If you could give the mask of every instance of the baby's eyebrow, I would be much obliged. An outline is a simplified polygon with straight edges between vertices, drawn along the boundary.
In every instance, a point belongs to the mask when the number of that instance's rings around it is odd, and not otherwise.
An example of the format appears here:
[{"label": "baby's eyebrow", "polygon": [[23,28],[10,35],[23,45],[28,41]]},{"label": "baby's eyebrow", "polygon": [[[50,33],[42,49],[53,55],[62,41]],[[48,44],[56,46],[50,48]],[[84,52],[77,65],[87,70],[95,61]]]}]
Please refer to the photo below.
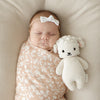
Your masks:
[{"label": "baby's eyebrow", "polygon": [[40,31],[33,31],[37,33],[43,33]]},{"label": "baby's eyebrow", "polygon": [[57,34],[54,32],[47,32],[47,34]]}]

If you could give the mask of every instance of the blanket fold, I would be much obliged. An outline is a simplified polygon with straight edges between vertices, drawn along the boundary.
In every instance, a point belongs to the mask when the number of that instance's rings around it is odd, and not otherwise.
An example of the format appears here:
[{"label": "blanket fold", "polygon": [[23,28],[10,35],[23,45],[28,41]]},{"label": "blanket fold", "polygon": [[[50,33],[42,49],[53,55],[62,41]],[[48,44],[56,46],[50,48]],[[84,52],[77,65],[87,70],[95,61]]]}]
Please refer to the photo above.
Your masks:
[{"label": "blanket fold", "polygon": [[16,91],[15,100],[65,100],[63,96],[66,90],[66,88],[62,80],[61,76],[56,75],[56,68],[58,64],[60,61],[59,57],[50,52],[40,48],[36,47],[32,45],[30,40],[28,38],[28,41],[27,41],[22,45],[18,60],[17,68],[16,85]]}]

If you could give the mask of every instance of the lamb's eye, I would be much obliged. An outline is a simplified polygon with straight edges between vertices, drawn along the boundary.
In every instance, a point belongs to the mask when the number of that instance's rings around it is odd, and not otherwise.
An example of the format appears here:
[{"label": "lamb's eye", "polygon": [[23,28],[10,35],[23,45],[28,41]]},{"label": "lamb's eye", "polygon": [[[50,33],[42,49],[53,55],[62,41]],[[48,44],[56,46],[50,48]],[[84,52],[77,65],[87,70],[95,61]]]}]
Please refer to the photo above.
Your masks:
[{"label": "lamb's eye", "polygon": [[62,50],[63,53],[66,51]]},{"label": "lamb's eye", "polygon": [[76,49],[77,48],[73,48],[74,52]]}]

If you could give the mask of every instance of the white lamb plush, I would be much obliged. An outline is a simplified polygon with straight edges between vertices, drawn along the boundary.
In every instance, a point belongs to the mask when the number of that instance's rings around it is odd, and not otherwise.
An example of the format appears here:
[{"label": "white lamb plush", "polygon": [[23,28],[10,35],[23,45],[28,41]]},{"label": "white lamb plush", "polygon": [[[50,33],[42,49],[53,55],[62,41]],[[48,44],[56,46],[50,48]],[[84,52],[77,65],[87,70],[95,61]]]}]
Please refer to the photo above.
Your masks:
[{"label": "white lamb plush", "polygon": [[80,48],[84,47],[84,43],[81,38],[79,38],[68,35],[69,36],[64,36],[59,39],[54,46],[54,48],[53,48],[55,53],[59,52],[58,53],[60,58],[63,58],[59,64],[58,65],[56,69],[56,73],[57,75],[61,75],[62,73],[62,77],[63,81],[68,88],[69,90],[73,91],[77,88],[79,89],[83,88],[83,87],[85,83],[86,82],[88,81],[88,77],[84,70],[86,70],[88,67],[88,63],[80,57],[78,55],[80,54],[79,47],[82,47]]}]

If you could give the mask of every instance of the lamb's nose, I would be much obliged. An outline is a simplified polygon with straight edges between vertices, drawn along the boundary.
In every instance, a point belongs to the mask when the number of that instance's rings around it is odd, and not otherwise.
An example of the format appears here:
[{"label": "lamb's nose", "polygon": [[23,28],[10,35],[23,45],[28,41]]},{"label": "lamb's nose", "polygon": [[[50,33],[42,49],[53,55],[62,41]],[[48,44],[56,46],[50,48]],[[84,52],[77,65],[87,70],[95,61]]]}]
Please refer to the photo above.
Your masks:
[{"label": "lamb's nose", "polygon": [[68,51],[68,56],[71,55],[70,51],[69,53]]}]

